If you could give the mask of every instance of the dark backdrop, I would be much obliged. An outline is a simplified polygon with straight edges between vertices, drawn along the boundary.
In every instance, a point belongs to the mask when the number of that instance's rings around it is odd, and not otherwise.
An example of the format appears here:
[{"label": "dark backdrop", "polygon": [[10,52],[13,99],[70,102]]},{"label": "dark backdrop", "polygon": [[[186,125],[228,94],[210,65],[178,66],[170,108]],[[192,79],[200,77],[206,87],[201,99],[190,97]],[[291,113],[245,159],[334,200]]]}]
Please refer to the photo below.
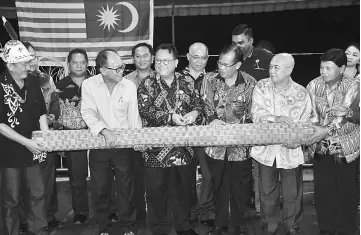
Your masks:
[{"label": "dark backdrop", "polygon": [[[360,6],[352,6],[348,7],[340,7],[304,10],[282,11],[273,12],[229,15],[175,17],[175,35],[176,39],[175,43],[180,55],[186,55],[189,45],[197,41],[203,42],[208,46],[210,55],[218,53],[224,45],[231,42],[231,31],[237,24],[244,23],[248,24],[253,30],[255,44],[260,40],[267,40],[273,43],[277,52],[300,53],[321,53],[330,48],[339,48],[344,49],[352,41],[360,41]],[[293,79],[303,85],[307,85],[308,82],[319,75],[319,55],[309,55],[305,56],[295,56],[296,64],[293,74]],[[172,42],[172,22],[171,17],[154,18],[154,46],[164,43],[168,43]],[[3,45],[9,39],[4,27],[0,27],[0,38]],[[208,63],[207,70],[213,70],[216,68],[216,63],[217,57],[211,57]],[[181,56],[178,69],[181,69],[188,64],[185,58]],[[9,19],[11,23],[18,32],[18,24],[16,19]]]}]

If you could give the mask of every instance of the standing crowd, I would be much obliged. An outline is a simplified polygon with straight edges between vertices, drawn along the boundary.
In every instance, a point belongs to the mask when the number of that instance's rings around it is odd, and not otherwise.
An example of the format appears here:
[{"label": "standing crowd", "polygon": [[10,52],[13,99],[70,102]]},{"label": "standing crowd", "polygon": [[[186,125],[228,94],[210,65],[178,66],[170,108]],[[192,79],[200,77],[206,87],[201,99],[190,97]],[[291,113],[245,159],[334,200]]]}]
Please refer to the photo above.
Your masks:
[{"label": "standing crowd", "polygon": [[[31,138],[32,131],[89,129],[92,134],[104,137],[109,148],[65,152],[68,168],[75,224],[86,224],[89,217],[88,194],[86,178],[89,165],[92,188],[92,202],[99,235],[112,235],[112,223],[119,222],[125,235],[134,235],[147,225],[154,235],[169,234],[172,225],[179,235],[197,235],[191,224],[196,221],[209,227],[208,235],[227,234],[230,222],[237,235],[248,235],[247,216],[253,198],[255,206],[254,216],[259,216],[264,234],[271,235],[278,234],[281,223],[287,235],[302,234],[300,227],[303,217],[303,189],[302,166],[305,161],[303,147],[306,146],[313,158],[315,185],[315,205],[320,235],[352,235],[357,231],[356,219],[359,194],[358,171],[360,149],[359,102],[360,84],[359,70],[360,48],[355,42],[344,50],[329,49],[320,56],[320,76],[312,80],[305,88],[294,81],[291,76],[295,63],[293,56],[287,53],[272,54],[273,46],[264,41],[254,48],[252,30],[245,23],[235,27],[230,38],[232,42],[221,50],[217,63],[218,69],[212,72],[205,70],[209,58],[207,46],[199,42],[190,45],[187,57],[189,65],[177,73],[178,53],[173,44],[161,44],[154,50],[149,44],[141,43],[133,47],[132,56],[136,70],[123,77],[125,63],[114,49],[105,49],[98,53],[95,61],[98,74],[89,78],[87,74],[88,58],[85,50],[77,48],[69,52],[67,60],[70,75],[55,83],[51,77],[39,71],[36,59],[36,50],[30,43],[11,40],[4,46],[1,57],[7,67],[0,77],[0,155],[2,235],[28,234],[45,235],[52,229],[65,227],[54,216],[58,208],[56,185],[55,153],[49,153],[44,161],[44,144]],[[146,148],[137,145],[132,149],[116,148],[117,139],[113,129],[197,125],[209,125],[217,131],[223,126],[248,123],[307,123],[313,127],[314,135],[304,143],[286,142],[281,145],[256,146],[172,147]],[[202,180],[199,196],[196,189],[196,173],[198,163],[202,172]]]}]

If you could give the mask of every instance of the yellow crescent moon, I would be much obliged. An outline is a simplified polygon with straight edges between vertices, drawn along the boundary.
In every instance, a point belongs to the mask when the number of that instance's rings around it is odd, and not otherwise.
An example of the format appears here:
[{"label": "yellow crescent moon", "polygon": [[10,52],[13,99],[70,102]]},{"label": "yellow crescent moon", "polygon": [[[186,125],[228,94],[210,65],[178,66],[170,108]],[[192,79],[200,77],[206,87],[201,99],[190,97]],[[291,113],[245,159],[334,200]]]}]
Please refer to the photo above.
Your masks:
[{"label": "yellow crescent moon", "polygon": [[137,25],[139,21],[139,16],[137,11],[135,7],[131,4],[127,2],[119,2],[115,5],[123,5],[129,9],[132,15],[132,21],[128,28],[127,28],[123,30],[118,30],[118,32],[125,33],[132,31]]}]

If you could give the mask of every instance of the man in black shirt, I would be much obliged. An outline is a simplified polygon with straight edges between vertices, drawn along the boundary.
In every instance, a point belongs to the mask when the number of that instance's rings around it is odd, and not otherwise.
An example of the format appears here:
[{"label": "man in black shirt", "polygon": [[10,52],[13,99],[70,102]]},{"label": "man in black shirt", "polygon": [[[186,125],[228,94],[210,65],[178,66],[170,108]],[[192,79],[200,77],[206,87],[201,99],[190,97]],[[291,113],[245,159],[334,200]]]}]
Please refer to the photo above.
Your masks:
[{"label": "man in black shirt", "polygon": [[[245,72],[253,77],[258,81],[265,78],[269,78],[269,69],[270,63],[274,55],[262,49],[253,47],[253,34],[252,29],[245,24],[239,24],[233,29],[232,34],[232,43],[238,45],[242,52],[243,56],[243,60],[239,70]],[[255,208],[258,216],[260,212],[259,190],[258,183],[259,173],[258,162],[253,159],[253,176],[255,196],[254,198],[255,202]]]},{"label": "man in black shirt", "polygon": [[[18,235],[20,229],[19,208],[20,192],[27,192],[28,195],[22,195],[22,198],[29,207],[27,212],[28,234],[38,234],[43,235],[47,234],[47,216],[46,212],[44,191],[45,180],[43,176],[39,162],[43,161],[44,154],[42,143],[32,139],[31,140],[32,132],[40,129],[46,131],[48,130],[45,102],[39,84],[33,79],[27,79],[29,67],[29,63],[33,58],[21,42],[14,40],[10,40],[5,46],[1,55],[2,59],[6,64],[6,71],[0,75],[0,145],[2,151],[0,161],[0,169],[3,177],[2,182],[2,194],[3,198],[2,205],[4,229],[2,234],[7,235]],[[20,190],[21,187],[26,187],[26,190]]]},{"label": "man in black shirt", "polygon": [[[81,98],[81,87],[82,83],[87,77],[87,68],[88,60],[87,53],[82,49],[75,49],[70,51],[67,59],[70,74],[55,84],[59,92],[59,99],[61,114],[59,121],[65,130],[72,130],[87,129],[87,126],[83,120],[80,112]],[[87,184],[86,180],[88,168],[87,150],[80,150],[78,151],[70,151],[66,152],[67,161],[72,197],[72,207],[75,215],[73,220],[74,224],[82,224],[87,221],[89,213],[87,188]]]}]

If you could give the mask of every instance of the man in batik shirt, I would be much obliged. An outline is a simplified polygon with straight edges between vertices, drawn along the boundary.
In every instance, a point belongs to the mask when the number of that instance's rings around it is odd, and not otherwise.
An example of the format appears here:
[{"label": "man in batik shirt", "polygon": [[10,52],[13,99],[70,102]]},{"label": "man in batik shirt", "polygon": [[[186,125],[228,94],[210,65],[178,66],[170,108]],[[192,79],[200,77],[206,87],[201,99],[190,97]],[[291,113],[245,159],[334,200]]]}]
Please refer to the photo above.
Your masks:
[{"label": "man in batik shirt", "polygon": [[[68,130],[72,130],[87,129],[87,126],[82,117],[81,112],[81,86],[83,82],[87,77],[87,68],[88,60],[87,53],[82,49],[75,49],[70,51],[67,59],[70,75],[55,83],[59,93],[59,99],[61,114],[58,121],[62,124],[63,129]],[[72,207],[75,215],[73,220],[74,224],[81,224],[85,223],[88,217],[89,213],[87,186],[86,180],[88,169],[87,150],[80,150],[78,151],[67,151],[66,153],[71,190],[72,198]]]},{"label": "man in batik shirt", "polygon": [[330,49],[321,56],[320,72],[321,76],[313,80],[308,84],[307,88],[311,96],[313,109],[312,116],[312,122],[316,124],[315,128],[316,132],[307,144],[313,144],[310,148],[314,154],[314,176],[316,181],[315,190],[316,209],[318,224],[321,234],[354,234],[357,228],[356,223],[358,196],[357,169],[360,150],[360,126],[349,121],[347,116],[339,117],[334,116],[334,107],[340,106],[348,109],[357,96],[360,81],[358,77],[354,78],[347,78],[343,76],[344,69],[347,63],[347,57],[343,50],[337,49]]},{"label": "man in batik shirt", "polygon": [[[210,226],[214,226],[214,217],[215,217],[213,201],[213,192],[211,182],[211,177],[210,173],[205,156],[204,147],[194,147],[195,154],[200,166],[202,174],[202,181],[200,190],[199,199],[197,198],[196,181],[196,175],[194,178],[192,185],[192,198],[191,204],[192,208],[191,215],[191,221],[198,221],[198,217],[200,217],[201,223]],[[205,68],[207,64],[208,60],[208,48],[202,43],[197,42],[192,44],[189,48],[189,52],[187,54],[187,58],[189,62],[188,66],[184,70],[183,68],[182,74],[194,80],[197,92],[200,92],[203,79],[206,73]],[[206,120],[204,114],[199,116],[202,125],[206,124]],[[196,174],[197,163],[195,160],[194,167],[194,174]]]},{"label": "man in batik shirt", "polygon": [[[229,201],[230,203],[231,221],[236,230],[236,234],[248,234],[244,217],[244,213],[247,209],[251,194],[252,161],[247,152],[249,148],[243,147],[206,147],[208,165],[211,173],[215,208],[215,225],[208,234],[220,234],[227,231],[229,222],[228,219]],[[251,76],[243,72],[238,70],[241,64],[242,53],[238,46],[234,44],[226,46],[220,53],[220,57],[217,63],[219,73],[208,73],[205,77],[203,81],[201,94],[205,104],[205,111],[209,124],[217,129],[224,125],[246,123],[251,102],[252,91],[257,81]]]},{"label": "man in batik shirt", "polygon": [[[197,234],[192,228],[189,220],[190,214],[191,184],[194,176],[194,168],[189,165],[195,161],[194,152],[191,147],[166,147],[149,149],[143,153],[145,160],[145,173],[147,198],[149,214],[148,220],[153,234],[166,234],[170,233],[172,213],[174,218],[174,225],[175,229],[178,234]],[[162,44],[157,48],[155,56],[155,67],[157,74],[151,75],[143,80],[138,89],[138,99],[140,115],[142,119],[143,127],[182,126],[192,124],[196,121],[198,116],[202,111],[201,102],[195,89],[193,78],[186,77],[178,73],[175,73],[175,69],[178,63],[176,48],[171,44]],[[167,208],[172,204],[172,209]],[[168,204],[171,199],[172,203]]]},{"label": "man in batik shirt", "polygon": [[[303,217],[302,202],[303,191],[302,168],[304,161],[303,152],[299,143],[286,143],[282,145],[273,145],[252,147],[251,152],[251,156],[260,163],[260,176],[259,180],[261,211],[261,218],[262,228],[265,233],[270,235],[277,234],[279,224],[283,222],[285,229],[286,235],[300,234],[299,227]],[[269,68],[270,78],[263,79],[258,82],[253,92],[251,114],[254,123],[280,123],[289,124],[295,122],[309,122],[312,109],[311,100],[306,89],[300,85],[294,82],[290,76],[294,67],[294,59],[290,54],[282,53],[275,55],[272,60]],[[280,192],[279,179],[281,176],[281,189],[283,200],[282,218],[281,220],[280,199]]]}]

